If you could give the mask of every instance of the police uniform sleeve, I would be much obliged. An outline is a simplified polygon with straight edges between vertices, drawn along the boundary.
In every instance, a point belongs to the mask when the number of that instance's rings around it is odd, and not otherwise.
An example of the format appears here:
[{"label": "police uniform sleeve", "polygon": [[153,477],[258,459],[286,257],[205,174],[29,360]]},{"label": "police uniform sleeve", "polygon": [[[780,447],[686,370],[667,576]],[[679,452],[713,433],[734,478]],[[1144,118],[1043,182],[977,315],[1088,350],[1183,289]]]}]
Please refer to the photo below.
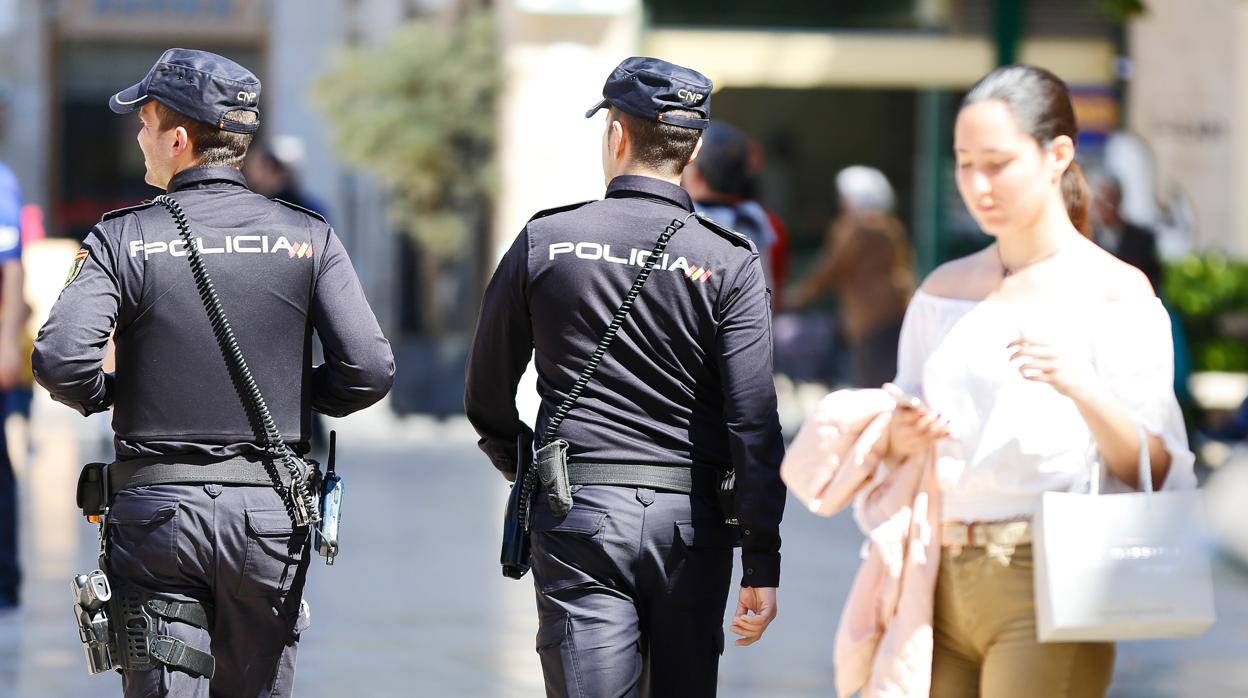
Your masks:
[{"label": "police uniform sleeve", "polygon": [[371,405],[386,395],[392,386],[395,368],[393,353],[366,298],[350,259],[336,234],[330,229],[327,237],[312,304],[312,321],[324,351],[325,361],[314,369],[312,379],[312,409],[330,416],[341,417]]},{"label": "police uniform sleeve", "polygon": [[86,415],[107,410],[112,404],[113,375],[103,372],[103,363],[110,336],[116,323],[121,295],[114,248],[104,230],[97,225],[85,239],[71,266],[65,285],[35,341],[32,362],[34,377],[56,400]]},{"label": "police uniform sleeve", "polygon": [[780,567],[780,540],[779,529],[785,502],[785,490],[778,473],[784,450],[772,372],[772,350],[770,304],[759,257],[755,254],[738,271],[735,278],[725,287],[717,336],[720,373],[723,387],[725,418],[729,433],[729,448],[736,475],[738,514],[742,535],[742,585],[753,587],[778,587]]},{"label": "police uniform sleeve", "polygon": [[517,387],[532,355],[533,341],[527,296],[529,234],[526,228],[516,239],[501,261],[485,291],[475,336],[468,358],[466,371],[465,412],[480,437],[479,446],[502,473],[515,473],[516,440],[525,428],[515,406]]}]

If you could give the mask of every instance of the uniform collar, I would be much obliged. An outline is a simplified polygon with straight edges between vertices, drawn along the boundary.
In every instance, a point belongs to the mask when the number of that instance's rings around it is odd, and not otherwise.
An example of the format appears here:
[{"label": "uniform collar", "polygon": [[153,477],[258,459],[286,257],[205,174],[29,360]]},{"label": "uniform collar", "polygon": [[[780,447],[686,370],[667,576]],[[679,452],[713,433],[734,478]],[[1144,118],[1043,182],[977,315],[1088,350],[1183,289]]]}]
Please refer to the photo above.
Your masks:
[{"label": "uniform collar", "polygon": [[179,190],[196,187],[211,182],[225,182],[245,187],[247,186],[246,180],[239,169],[226,166],[216,166],[212,167],[194,167],[181,171],[171,179],[167,188],[167,193],[172,193]]},{"label": "uniform collar", "polygon": [[607,188],[606,198],[617,198],[638,197],[655,199],[678,206],[689,212],[694,210],[693,203],[688,192],[681,187],[656,178],[639,175],[621,175],[612,179]]}]

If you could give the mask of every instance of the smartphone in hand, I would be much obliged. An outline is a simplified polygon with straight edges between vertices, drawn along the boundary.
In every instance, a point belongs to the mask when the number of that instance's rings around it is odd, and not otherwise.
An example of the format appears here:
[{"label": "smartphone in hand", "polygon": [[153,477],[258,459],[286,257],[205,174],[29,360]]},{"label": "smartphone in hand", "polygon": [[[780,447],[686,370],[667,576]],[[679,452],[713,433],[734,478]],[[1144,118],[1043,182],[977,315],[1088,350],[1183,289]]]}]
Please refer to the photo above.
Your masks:
[{"label": "smartphone in hand", "polygon": [[892,383],[885,383],[881,388],[894,399],[898,407],[904,409],[924,410],[928,409],[926,405],[921,399],[906,392],[896,385]]}]

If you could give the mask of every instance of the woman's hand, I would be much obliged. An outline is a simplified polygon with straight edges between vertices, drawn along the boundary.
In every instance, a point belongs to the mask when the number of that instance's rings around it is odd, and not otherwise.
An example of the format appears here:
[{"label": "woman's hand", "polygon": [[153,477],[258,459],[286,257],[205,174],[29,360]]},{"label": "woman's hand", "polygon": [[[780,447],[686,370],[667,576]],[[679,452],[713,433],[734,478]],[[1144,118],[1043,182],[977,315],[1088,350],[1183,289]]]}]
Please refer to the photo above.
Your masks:
[{"label": "woman's hand", "polygon": [[934,444],[939,440],[950,436],[949,423],[938,413],[925,406],[914,406],[899,404],[894,410],[888,429],[887,440],[888,450],[886,456],[895,461],[903,460]]},{"label": "woman's hand", "polygon": [[1049,344],[1031,339],[1020,333],[1019,337],[1006,346],[1010,349],[1015,349],[1009,360],[1017,363],[1019,372],[1025,379],[1049,384],[1060,394],[1078,402],[1085,400],[1100,390],[1101,382],[1089,362],[1072,359],[1062,350]]}]

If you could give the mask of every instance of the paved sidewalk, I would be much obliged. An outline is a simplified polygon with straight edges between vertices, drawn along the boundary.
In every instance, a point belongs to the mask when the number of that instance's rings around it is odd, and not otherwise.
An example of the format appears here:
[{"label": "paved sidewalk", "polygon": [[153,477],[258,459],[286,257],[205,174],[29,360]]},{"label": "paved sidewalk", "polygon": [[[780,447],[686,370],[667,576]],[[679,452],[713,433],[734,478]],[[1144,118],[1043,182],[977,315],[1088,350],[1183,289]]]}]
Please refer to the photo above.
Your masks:
[{"label": "paved sidewalk", "polygon": [[[300,697],[388,696],[523,697],[543,695],[534,644],[535,618],[532,582],[504,580],[497,564],[500,519],[507,488],[476,448],[463,420],[393,419],[384,414],[340,422],[340,469],[347,481],[342,555],[331,569],[314,560],[308,595],[314,614],[300,654],[297,684]],[[87,676],[70,611],[68,576],[93,567],[94,531],[73,510],[73,485],[79,463],[102,443],[100,426],[50,403],[39,404],[43,420],[34,457],[22,473],[26,605],[19,613],[0,618],[0,697],[85,698],[120,695],[119,680],[113,675]],[[812,516],[791,501],[783,531],[785,553],[779,617],[762,642],[750,648],[728,647],[722,663],[720,695],[727,698],[832,696],[832,644],[839,608],[849,588],[861,540],[848,515],[828,520]],[[1121,645],[1112,696],[1248,696],[1248,573],[1219,562],[1217,598],[1220,623],[1198,640]]]}]

